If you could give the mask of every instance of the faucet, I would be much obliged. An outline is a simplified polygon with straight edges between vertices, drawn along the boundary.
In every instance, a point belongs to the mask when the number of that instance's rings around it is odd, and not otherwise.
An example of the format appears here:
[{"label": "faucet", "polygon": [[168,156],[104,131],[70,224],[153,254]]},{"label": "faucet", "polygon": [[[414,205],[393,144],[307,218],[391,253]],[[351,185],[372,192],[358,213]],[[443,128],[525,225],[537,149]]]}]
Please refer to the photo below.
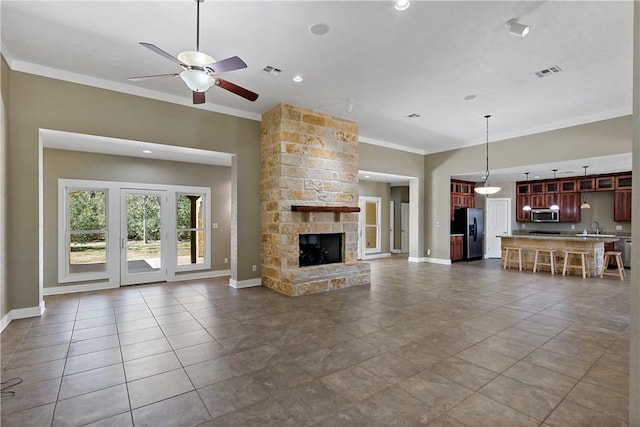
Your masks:
[{"label": "faucet", "polygon": [[601,230],[598,221],[593,221],[590,226],[590,228],[594,230],[596,234],[600,234]]}]

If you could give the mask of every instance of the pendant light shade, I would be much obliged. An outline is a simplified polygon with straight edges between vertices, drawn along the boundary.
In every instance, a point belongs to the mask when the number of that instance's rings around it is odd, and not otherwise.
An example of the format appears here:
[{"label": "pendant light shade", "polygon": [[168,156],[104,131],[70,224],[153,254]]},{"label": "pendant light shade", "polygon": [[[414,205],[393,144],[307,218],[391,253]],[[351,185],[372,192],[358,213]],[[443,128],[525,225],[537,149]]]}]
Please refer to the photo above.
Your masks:
[{"label": "pendant light shade", "polygon": [[[522,211],[531,211],[531,207],[529,203],[528,196],[529,190],[527,190],[527,194],[525,204],[522,209],[524,210]],[[527,184],[529,180],[529,176],[530,172],[527,172],[525,173],[527,182]]]},{"label": "pendant light shade", "polygon": [[[586,193],[583,192],[584,195],[582,205],[581,203],[580,209],[590,209],[591,207],[587,200],[587,197]],[[586,178],[587,174],[587,170],[588,166],[583,166],[583,167],[585,171],[584,175]]]},{"label": "pendant light shade", "polygon": [[557,184],[556,175],[557,169],[555,169],[553,170],[554,174],[554,182],[556,187],[554,193],[554,198],[553,203],[550,207],[551,210],[554,211],[559,211],[560,209],[559,205],[557,203],[557,199],[556,195],[557,191]]},{"label": "pendant light shade", "polygon": [[486,123],[486,168],[484,181],[484,185],[480,187],[475,187],[474,191],[479,194],[484,195],[491,195],[496,193],[500,191],[502,187],[492,186],[489,185],[489,177],[490,173],[489,168],[489,121],[490,115],[485,115]]}]

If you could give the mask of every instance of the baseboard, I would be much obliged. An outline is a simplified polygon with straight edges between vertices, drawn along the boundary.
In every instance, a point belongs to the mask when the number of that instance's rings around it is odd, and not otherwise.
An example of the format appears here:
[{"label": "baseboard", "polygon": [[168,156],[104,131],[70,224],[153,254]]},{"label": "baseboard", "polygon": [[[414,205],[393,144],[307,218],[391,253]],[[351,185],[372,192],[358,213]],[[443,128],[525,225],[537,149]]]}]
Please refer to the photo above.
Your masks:
[{"label": "baseboard", "polygon": [[109,282],[96,282],[96,283],[73,285],[43,287],[43,295],[57,295],[80,292],[98,291],[99,290],[114,289],[119,287],[119,284],[113,284]]},{"label": "baseboard", "polygon": [[378,254],[374,254],[364,255],[366,256],[362,259],[365,260],[375,259],[382,258],[386,258],[391,257],[391,253],[376,253]]},{"label": "baseboard", "polygon": [[231,275],[231,270],[218,270],[216,271],[210,271],[191,273],[185,273],[175,276],[168,281],[170,282],[174,282],[190,280],[211,278],[229,276]]},{"label": "baseboard", "polygon": [[257,278],[253,279],[250,279],[246,280],[238,281],[234,279],[230,279],[229,284],[231,287],[239,289],[243,288],[260,286],[262,285],[261,280],[261,278]]},{"label": "baseboard", "polygon": [[410,262],[414,262],[419,263],[423,262],[426,263],[430,263],[444,265],[451,265],[451,260],[449,259],[442,259],[427,257],[409,257],[408,260]]},{"label": "baseboard", "polygon": [[392,248],[391,253],[396,254],[401,254],[402,252],[401,250],[397,249],[393,249]]},{"label": "baseboard", "polygon": [[14,309],[5,315],[0,322],[0,333],[9,325],[12,320],[25,318],[36,317],[41,316],[45,312],[45,308],[44,301],[42,301],[39,306],[34,307],[30,307],[18,309]]}]

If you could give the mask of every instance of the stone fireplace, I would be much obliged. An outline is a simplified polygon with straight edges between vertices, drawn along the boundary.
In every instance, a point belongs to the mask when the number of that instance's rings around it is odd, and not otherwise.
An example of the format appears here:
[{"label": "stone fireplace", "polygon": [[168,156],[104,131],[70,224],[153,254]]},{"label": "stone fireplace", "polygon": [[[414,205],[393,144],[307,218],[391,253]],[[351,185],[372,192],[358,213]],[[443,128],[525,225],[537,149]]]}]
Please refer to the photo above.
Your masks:
[{"label": "stone fireplace", "polygon": [[358,130],[355,122],[287,104],[280,104],[264,114],[262,120],[261,153],[262,172],[261,187],[261,268],[263,285],[290,296],[296,296],[370,283],[370,269],[368,263],[357,262],[358,226],[358,184],[357,180],[358,160],[357,152]]}]

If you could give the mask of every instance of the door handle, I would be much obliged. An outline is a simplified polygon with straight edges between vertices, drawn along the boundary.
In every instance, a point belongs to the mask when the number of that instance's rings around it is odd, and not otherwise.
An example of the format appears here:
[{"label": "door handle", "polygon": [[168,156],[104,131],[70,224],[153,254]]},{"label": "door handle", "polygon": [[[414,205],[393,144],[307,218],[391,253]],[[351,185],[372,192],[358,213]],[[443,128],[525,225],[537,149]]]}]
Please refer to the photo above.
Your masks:
[{"label": "door handle", "polygon": [[121,239],[121,249],[125,249],[125,239],[123,236]]}]

